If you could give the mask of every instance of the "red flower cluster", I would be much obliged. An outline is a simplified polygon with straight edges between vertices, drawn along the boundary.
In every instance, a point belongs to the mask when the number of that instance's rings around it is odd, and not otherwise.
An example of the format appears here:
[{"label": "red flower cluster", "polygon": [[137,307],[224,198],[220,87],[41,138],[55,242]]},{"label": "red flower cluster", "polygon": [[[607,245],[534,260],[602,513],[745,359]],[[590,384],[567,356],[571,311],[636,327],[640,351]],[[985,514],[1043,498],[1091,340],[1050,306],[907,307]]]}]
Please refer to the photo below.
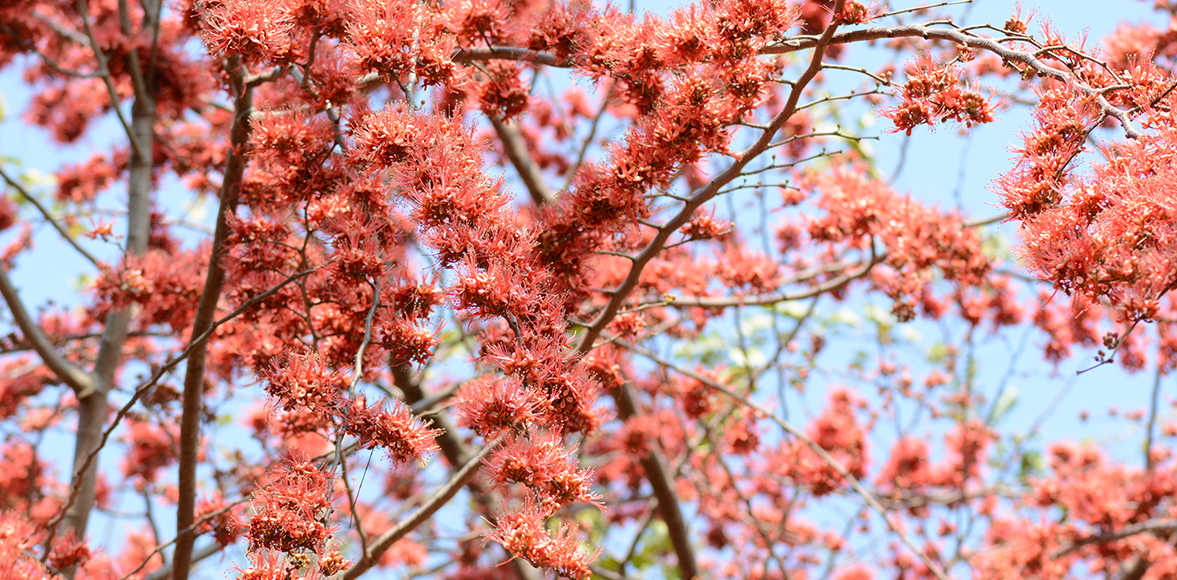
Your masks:
[{"label": "red flower cluster", "polygon": [[943,66],[933,62],[925,55],[906,67],[907,80],[901,87],[902,102],[898,106],[880,108],[879,114],[893,120],[896,131],[903,131],[910,136],[913,128],[922,124],[933,125],[938,122],[955,121],[968,127],[994,121],[992,97],[986,97],[975,89],[961,83],[964,67],[951,65]]},{"label": "red flower cluster", "polygon": [[337,420],[340,432],[356,437],[362,448],[381,447],[395,463],[419,461],[437,449],[434,439],[438,431],[427,428],[429,423],[420,421],[403,402],[382,400],[370,406],[364,394],[348,395],[349,380],[344,372],[329,370],[317,355],[287,354],[279,365],[266,373],[267,391],[278,400],[284,410],[305,416],[310,423],[308,431],[319,430],[328,420]]},{"label": "red flower cluster", "polygon": [[[851,475],[859,479],[864,477],[868,463],[866,432],[855,416],[858,411],[865,406],[865,402],[846,389],[837,389],[829,396],[830,404],[808,429],[807,436],[842,464]],[[808,488],[816,496],[827,495],[843,487],[846,483],[840,474],[829,464],[812,451],[804,441],[794,440],[782,444],[779,450],[768,459],[773,471],[787,477]]]},{"label": "red flower cluster", "polygon": [[518,557],[525,558],[534,565],[550,569],[562,576],[578,580],[586,580],[593,575],[588,565],[601,551],[589,555],[579,550],[579,543],[574,536],[574,530],[565,524],[561,524],[554,535],[546,529],[547,511],[528,502],[521,510],[500,515],[494,532],[487,539],[500,543]]},{"label": "red flower cluster", "polygon": [[249,550],[255,553],[265,550],[272,550],[293,555],[303,553],[321,553],[335,530],[324,523],[335,498],[333,475],[322,471],[307,459],[284,462],[269,474],[269,482],[255,490],[252,496],[253,513],[247,523],[248,530],[245,534],[249,542]]},{"label": "red flower cluster", "polygon": [[500,484],[521,483],[535,491],[539,498],[539,508],[547,515],[553,514],[560,508],[574,502],[590,503],[602,509],[601,496],[591,490],[592,471],[575,466],[575,449],[567,449],[560,438],[550,435],[540,435],[530,440],[517,438],[507,443],[503,449],[486,462],[487,474]]},{"label": "red flower cluster", "polygon": [[38,559],[34,550],[44,538],[44,533],[39,527],[32,524],[22,516],[13,511],[5,510],[0,512],[0,575],[7,578],[19,578],[27,580],[50,580],[57,577],[48,570]]},{"label": "red flower cluster", "polygon": [[[938,267],[946,281],[963,288],[982,284],[991,268],[990,261],[980,251],[980,237],[974,229],[963,227],[961,216],[932,210],[906,196],[895,194],[885,184],[840,167],[830,172],[806,174],[805,185],[816,192],[815,204],[827,212],[824,217],[809,220],[808,233],[811,241],[844,244],[861,252],[865,259],[880,260],[886,268],[871,269],[871,279],[876,287],[894,301],[893,311],[900,320],[910,320],[930,281],[929,268]],[[831,272],[831,277],[844,272]]]}]

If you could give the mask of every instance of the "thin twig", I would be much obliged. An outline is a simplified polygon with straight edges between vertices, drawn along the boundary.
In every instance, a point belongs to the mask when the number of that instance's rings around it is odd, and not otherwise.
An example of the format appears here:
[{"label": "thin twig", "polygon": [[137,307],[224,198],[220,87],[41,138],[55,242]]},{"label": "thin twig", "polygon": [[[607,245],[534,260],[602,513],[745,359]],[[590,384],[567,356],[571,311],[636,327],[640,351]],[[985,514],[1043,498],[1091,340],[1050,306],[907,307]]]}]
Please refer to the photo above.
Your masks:
[{"label": "thin twig", "polygon": [[1123,527],[1113,532],[1100,533],[1078,539],[1068,544],[1060,546],[1049,554],[1050,559],[1056,559],[1073,552],[1085,546],[1093,544],[1105,544],[1143,533],[1162,532],[1169,532],[1177,530],[1177,518],[1162,518],[1147,521]]},{"label": "thin twig", "polygon": [[75,9],[82,22],[85,34],[89,45],[99,65],[99,72],[111,100],[111,106],[124,129],[133,151],[136,156],[150,155],[150,152],[146,152],[136,138],[135,134],[120,107],[121,100],[115,87],[106,56],[99,45],[91,27],[87,0],[75,0]]},{"label": "thin twig", "polygon": [[76,393],[79,399],[94,390],[94,382],[91,376],[61,355],[45,335],[43,330],[28,312],[20,298],[17,290],[9,278],[5,267],[0,263],[0,293],[3,297],[17,326],[50,371]]},{"label": "thin twig", "polygon": [[14,180],[0,167],[0,177],[11,187],[27,201],[31,203],[62,237],[68,243],[79,253],[96,267],[101,268],[101,264],[94,256],[81,246],[77,242],[68,232],[66,228],[60,224],[40,202],[18,182]]},{"label": "thin twig", "polygon": [[[776,133],[786,124],[796,111],[801,96],[808,84],[821,72],[825,50],[835,35],[837,26],[830,24],[813,46],[814,52],[809,64],[792,88],[783,108],[773,119],[769,126],[748,149],[735,155],[736,160],[707,184],[693,192],[690,199],[671,220],[659,228],[654,237],[635,259],[626,277],[582,337],[575,350],[579,354],[587,353],[608,324],[612,321],[632,291],[638,286],[645,266],[659,254],[673,233],[686,224],[697,208],[716,196],[723,187],[739,176],[745,167],[766,150]],[[844,4],[844,0],[838,0],[832,9],[836,14]]]},{"label": "thin twig", "polygon": [[913,542],[879,502],[840,462],[819,445],[790,423],[781,419],[746,397],[732,391],[725,386],[710,378],[680,366],[648,350],[623,340],[616,340],[618,345],[646,357],[656,363],[696,380],[722,393],[775,423],[783,430],[804,443],[826,463],[841,475],[867,504],[882,517],[890,530],[897,535],[902,543],[940,580],[950,580],[943,568],[915,546]]},{"label": "thin twig", "polygon": [[1144,448],[1145,460],[1145,469],[1147,474],[1151,475],[1155,466],[1155,460],[1152,451],[1155,427],[1158,409],[1160,388],[1163,375],[1163,365],[1158,361],[1153,385],[1148,422],[1146,426],[1146,439]]},{"label": "thin twig", "polygon": [[502,443],[505,435],[499,437],[485,445],[476,455],[472,457],[412,515],[402,521],[396,526],[376,539],[373,544],[362,556],[344,575],[342,580],[354,580],[376,565],[381,555],[385,552],[396,542],[425,522],[451,499],[475,475],[483,460]]},{"label": "thin twig", "polygon": [[[287,285],[312,273],[315,270],[308,270],[293,275],[269,290],[249,300],[221,319],[217,321],[178,355],[163,365],[148,379],[137,386],[126,404],[119,409],[111,423],[103,433],[97,445],[90,452],[77,472],[85,473],[108,441],[110,436],[145,392],[157,384],[160,379],[186,359],[200,342],[208,338],[222,325],[236,318],[251,307],[271,296]],[[50,545],[56,533],[57,527],[75,501],[81,486],[81,479],[77,478],[71,488],[71,493],[57,515],[52,518],[46,526],[48,533],[46,545]]]},{"label": "thin twig", "polygon": [[498,136],[506,155],[514,167],[536,206],[542,206],[549,205],[555,201],[555,195],[547,185],[539,168],[530,154],[519,128],[493,116],[488,114],[489,120]]}]

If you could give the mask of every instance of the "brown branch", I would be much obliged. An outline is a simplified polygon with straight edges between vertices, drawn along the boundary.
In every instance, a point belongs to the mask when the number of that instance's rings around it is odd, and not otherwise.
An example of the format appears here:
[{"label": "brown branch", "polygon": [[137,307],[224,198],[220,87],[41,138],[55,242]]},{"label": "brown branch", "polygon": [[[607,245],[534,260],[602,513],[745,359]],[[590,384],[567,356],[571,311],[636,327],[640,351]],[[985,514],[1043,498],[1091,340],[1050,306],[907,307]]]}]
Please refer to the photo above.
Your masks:
[{"label": "brown branch", "polygon": [[[54,59],[41,50],[33,41],[22,38],[13,28],[0,22],[0,35],[1,35],[13,40],[20,49],[28,51],[34,54],[47,66],[56,72],[65,76],[87,79],[90,78],[98,78],[102,75],[97,72],[86,73],[76,70],[66,68]],[[50,21],[50,20],[38,14],[37,15],[41,20]],[[85,44],[85,39],[83,38],[81,43]]]},{"label": "brown branch", "polygon": [[[1071,80],[1082,93],[1095,98],[1103,113],[1120,121],[1126,136],[1135,139],[1142,135],[1134,126],[1127,112],[1111,105],[1103,94],[1104,88],[1095,88],[1081,82],[1073,73],[1050,66],[1038,57],[1039,50],[1032,52],[1012,49],[1003,45],[1001,41],[1024,39],[1010,37],[999,39],[983,37],[958,28],[934,28],[928,25],[910,24],[904,25],[863,28],[830,35],[794,37],[764,48],[760,53],[766,55],[779,55],[822,46],[846,44],[891,38],[918,37],[930,40],[943,40],[994,53],[1006,61],[1024,64],[1040,77],[1049,77],[1065,81]],[[557,67],[569,68],[576,65],[576,59],[560,59],[551,53],[539,52],[517,47],[496,46],[485,48],[459,49],[452,57],[455,62],[472,62],[492,60],[512,60]],[[1050,49],[1073,51],[1066,47],[1046,47]],[[802,84],[809,82],[803,77]]]},{"label": "brown branch", "polygon": [[[671,543],[676,556],[681,577],[688,580],[699,577],[700,573],[687,522],[683,515],[673,482],[661,458],[655,449],[652,448],[639,460],[656,498],[658,512],[666,525]],[[639,414],[631,390],[624,383],[614,395],[620,419],[627,420]]]},{"label": "brown branch", "polygon": [[748,296],[704,297],[693,296],[673,297],[667,305],[679,308],[691,307],[718,308],[745,306],[766,306],[784,302],[811,298],[837,290],[843,287],[847,284],[868,274],[874,266],[884,261],[887,257],[886,252],[873,257],[853,272],[833,278],[827,281],[794,293],[781,292],[777,293]]},{"label": "brown branch", "polygon": [[[124,58],[124,62],[127,68],[127,72],[130,77],[134,93],[138,99],[150,93],[144,77],[138,50],[128,50]],[[135,33],[131,20],[127,0],[118,0],[118,13],[120,30],[126,39],[135,38]],[[145,17],[150,12],[144,7]],[[151,153],[148,149],[147,154]]]},{"label": "brown branch", "polygon": [[[664,247],[671,235],[687,222],[696,209],[719,193],[723,186],[739,176],[745,166],[770,146],[773,137],[795,112],[804,87],[822,70],[822,61],[825,49],[836,30],[836,25],[829,25],[814,48],[814,54],[807,69],[793,86],[783,109],[749,149],[737,155],[737,160],[709,183],[693,193],[675,217],[659,228],[655,238],[635,257],[625,280],[612,293],[610,300],[585,333],[576,349],[577,354],[587,353],[608,324],[616,315],[629,295],[637,286],[644,268]],[[646,476],[659,500],[659,512],[668,527],[682,577],[690,580],[700,574],[686,523],[672,485],[661,460],[652,452],[641,459]],[[623,384],[615,398],[620,415],[623,419],[636,413],[631,394]],[[833,8],[835,13],[841,10],[845,0],[838,0]]]},{"label": "brown branch", "polygon": [[140,143],[120,107],[120,99],[114,84],[113,77],[109,69],[107,58],[98,43],[89,20],[87,0],[75,0],[75,9],[81,19],[88,43],[95,56],[99,66],[99,73],[107,89],[108,95],[111,100],[111,106],[124,129],[130,142],[134,154],[138,156],[144,155],[151,156],[151,150]]},{"label": "brown branch", "polygon": [[[334,444],[336,453],[336,461],[339,465],[341,470],[341,479],[344,485],[346,494],[353,523],[361,542],[361,553],[365,553],[368,548],[368,536],[362,524],[362,520],[357,513],[357,506],[358,498],[351,486],[346,459],[343,452],[343,442],[344,434],[342,430],[338,430]],[[357,386],[364,374],[363,360],[365,353],[371,342],[374,316],[380,303],[378,278],[375,283],[369,283],[373,293],[372,303],[365,318],[365,328],[362,340],[354,358],[353,369],[354,374],[348,390],[354,394]]]},{"label": "brown branch", "polygon": [[518,127],[506,123],[491,115],[487,116],[495,130],[503,146],[504,151],[519,175],[536,206],[548,205],[554,202],[555,196],[544,180],[538,167],[530,155],[521,133]]},{"label": "brown branch", "polygon": [[[222,325],[236,318],[253,306],[264,300],[289,284],[311,274],[314,270],[306,270],[293,275],[265,292],[247,301],[224,317],[218,320],[179,354],[156,370],[154,374],[135,388],[129,400],[118,410],[110,424],[98,439],[98,443],[86,456],[77,472],[85,472],[94,461],[99,453],[105,446],[113,432],[146,391],[155,386],[162,377],[188,358],[198,344],[202,344]],[[70,495],[58,516],[50,521],[46,527],[49,531],[44,545],[48,546],[52,544],[58,524],[65,517],[65,513],[74,505],[82,487],[81,481],[76,478],[72,484]]]},{"label": "brown branch", "polygon": [[[614,291],[609,301],[585,333],[576,349],[577,353],[583,354],[591,350],[596,340],[616,315],[629,295],[637,286],[645,266],[659,254],[672,234],[687,222],[698,207],[718,194],[722,187],[738,177],[745,167],[771,144],[773,137],[787,122],[797,109],[798,103],[806,86],[821,72],[824,53],[836,31],[836,25],[830,25],[814,45],[814,54],[807,68],[793,85],[785,105],[768,127],[748,149],[736,155],[736,160],[711,181],[694,192],[675,216],[660,228],[654,238],[633,261],[626,279]],[[845,1],[838,0],[833,9],[836,14]]]},{"label": "brown branch", "polygon": [[[1086,95],[1094,97],[1105,117],[1109,116],[1115,118],[1120,122],[1127,137],[1135,139],[1141,136],[1126,112],[1110,104],[1103,94],[1105,89],[1092,87],[1084,83],[1072,72],[1055,68],[1042,61],[1038,56],[1041,51],[1030,52],[1008,48],[997,39],[984,37],[956,28],[934,28],[927,25],[911,24],[886,27],[874,27],[840,33],[831,42],[835,44],[845,44],[890,38],[917,37],[932,40],[942,40],[990,52],[1000,57],[1006,62],[1015,62],[1027,65],[1038,77],[1048,77],[1063,81],[1073,81],[1075,86]],[[817,45],[818,38],[809,36],[790,39],[764,49],[761,54],[785,54]],[[1068,47],[1051,47],[1072,52]]]},{"label": "brown branch", "polygon": [[[711,308],[723,308],[743,306],[767,306],[783,302],[812,298],[841,288],[850,282],[869,274],[872,268],[888,258],[889,252],[880,252],[861,264],[857,270],[831,279],[794,293],[781,292],[748,296],[721,296],[717,297],[697,296],[672,296],[642,303],[635,308],[666,306],[678,308],[696,307]],[[820,275],[848,269],[853,263],[839,262],[801,271],[784,285],[794,284],[811,280]],[[970,228],[981,227],[1007,219],[1009,214],[1002,214],[965,223],[963,227]],[[1001,272],[1006,275],[1021,276],[1020,274]]]},{"label": "brown branch", "polygon": [[950,580],[943,568],[915,546],[913,542],[870,491],[835,458],[819,445],[790,423],[776,416],[744,396],[732,391],[717,381],[676,364],[648,350],[618,338],[616,344],[641,355],[660,365],[701,382],[709,387],[718,391],[778,425],[781,429],[806,444],[819,458],[842,476],[867,505],[880,515],[891,531],[897,535],[902,543],[940,580]]},{"label": "brown branch", "polygon": [[[470,454],[461,438],[457,433],[447,414],[439,414],[434,415],[432,427],[439,430],[436,440],[443,454],[451,466],[466,465]],[[395,385],[404,395],[404,400],[417,414],[419,408],[426,409],[442,393],[435,393],[427,396],[418,382],[414,381],[407,365],[395,365],[391,371]],[[485,515],[492,521],[492,495],[476,480],[472,479],[465,483],[473,498],[482,508]],[[537,569],[524,559],[514,557],[511,562],[519,580],[542,580],[542,576]]]},{"label": "brown branch", "polygon": [[588,151],[594,140],[602,120],[612,99],[615,85],[611,85],[602,99],[596,115],[594,116],[587,135],[578,150],[577,157],[571,166],[567,170],[564,176],[565,183],[564,188],[566,189],[570,188],[577,172],[582,165],[586,157]]},{"label": "brown branch", "polygon": [[92,379],[86,372],[63,357],[45,335],[42,329],[27,311],[8,275],[5,267],[0,263],[0,293],[7,304],[17,326],[48,369],[60,380],[72,388],[80,399],[95,388]]},{"label": "brown branch", "polygon": [[[134,308],[111,313],[106,320],[97,356],[91,375],[92,389],[79,399],[77,428],[75,439],[70,501],[58,520],[79,537],[84,537],[90,514],[95,504],[98,474],[96,456],[105,443],[104,429],[108,410],[108,396],[115,384],[115,378],[122,361],[122,351],[134,313]],[[130,256],[142,255],[147,250],[150,231],[151,199],[155,166],[152,156],[156,115],[156,102],[150,87],[137,87],[129,125],[121,110],[120,102],[106,58],[98,44],[89,21],[87,0],[76,0],[75,6],[84,28],[86,39],[97,61],[114,110],[125,130],[132,150],[128,168],[127,228],[125,253]],[[49,539],[58,531],[56,521],[50,529]],[[74,570],[66,570],[66,576],[72,579]]]},{"label": "brown branch", "polygon": [[[214,542],[194,552],[190,562],[195,563],[222,552],[225,548]],[[145,576],[143,580],[166,580],[171,574],[174,569],[174,561],[167,564]]]},{"label": "brown branch", "polygon": [[1101,533],[1079,538],[1068,544],[1062,545],[1049,554],[1049,558],[1056,559],[1071,553],[1085,546],[1096,544],[1106,544],[1144,533],[1163,532],[1170,532],[1177,531],[1177,518],[1159,518],[1123,527],[1113,532]]},{"label": "brown branch", "polygon": [[469,459],[447,482],[425,501],[419,509],[392,529],[378,537],[363,555],[343,576],[343,580],[353,580],[366,572],[378,563],[380,556],[396,542],[428,520],[474,477],[482,463],[482,460],[500,445],[505,436],[500,436],[480,449],[479,453]]},{"label": "brown branch", "polygon": [[[138,566],[125,574],[120,580],[130,580],[149,564],[152,558],[161,553],[175,542],[175,538],[167,542],[159,543],[158,538],[156,547],[144,557]],[[205,514],[191,525],[193,529],[231,510],[238,505],[250,501],[248,496],[239,499],[214,511]],[[192,559],[195,562],[222,551],[226,547],[214,542],[196,551]],[[171,563],[165,563],[162,567],[153,571],[147,578],[157,578],[161,580],[170,576],[172,568]]]},{"label": "brown branch", "polygon": [[180,419],[179,482],[177,509],[177,536],[173,559],[174,565],[173,580],[187,580],[195,535],[190,528],[194,520],[200,425],[203,409],[204,375],[209,336],[205,332],[214,324],[216,310],[224,283],[225,272],[218,258],[228,235],[227,215],[234,211],[247,161],[245,154],[252,126],[249,120],[249,113],[252,108],[252,89],[243,83],[246,72],[240,58],[235,56],[229,60],[228,71],[234,79],[236,94],[234,105],[235,116],[230,135],[231,146],[219,194],[220,200],[207,276],[193,321],[191,351],[188,359],[182,395],[182,414]]},{"label": "brown branch", "polygon": [[451,58],[455,62],[468,63],[492,60],[505,60],[525,62],[565,68],[574,66],[574,62],[570,60],[562,60],[550,53],[516,47],[502,46],[479,48],[464,48],[456,50]]},{"label": "brown branch", "polygon": [[43,217],[61,236],[68,243],[79,253],[95,266],[99,266],[99,261],[79,244],[58,221],[54,219],[46,207],[30,193],[18,182],[14,180],[0,166],[0,177],[11,187],[27,201],[33,205]]},{"label": "brown branch", "polygon": [[1157,414],[1159,403],[1159,396],[1162,378],[1162,366],[1159,362],[1154,378],[1154,382],[1150,402],[1149,418],[1146,427],[1146,438],[1144,448],[1145,469],[1146,473],[1151,476],[1154,472],[1155,464],[1155,459],[1152,451]]},{"label": "brown branch", "polygon": [[88,38],[84,35],[77,31],[67,28],[49,16],[38,11],[33,11],[32,14],[35,19],[39,20],[51,30],[57,33],[59,37],[64,40],[68,40],[85,47],[89,45]]},{"label": "brown branch", "polygon": [[872,493],[884,507],[890,510],[908,509],[929,506],[943,506],[956,504],[969,499],[992,497],[998,497],[1014,499],[1022,498],[1027,495],[1027,491],[1016,487],[1000,485],[969,491],[964,490],[939,493],[923,493],[906,490],[873,490]]}]

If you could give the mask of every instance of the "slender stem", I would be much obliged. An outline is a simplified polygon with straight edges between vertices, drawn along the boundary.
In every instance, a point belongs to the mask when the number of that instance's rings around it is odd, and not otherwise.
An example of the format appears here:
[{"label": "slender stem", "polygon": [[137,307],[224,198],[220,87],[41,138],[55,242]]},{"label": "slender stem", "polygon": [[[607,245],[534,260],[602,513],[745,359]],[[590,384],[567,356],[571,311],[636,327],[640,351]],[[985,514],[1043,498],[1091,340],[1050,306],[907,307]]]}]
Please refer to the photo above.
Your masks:
[{"label": "slender stem", "polygon": [[150,149],[140,143],[135,132],[123,113],[119,105],[121,100],[117,92],[108,64],[108,60],[98,43],[91,26],[87,0],[76,0],[75,9],[81,19],[87,40],[99,66],[99,72],[111,100],[111,105],[124,129],[129,140],[134,156],[150,155]]},{"label": "slender stem", "polygon": [[[313,272],[309,270],[295,274],[276,286],[249,300],[215,323],[179,354],[160,367],[151,377],[141,383],[133,390],[131,398],[117,411],[109,426],[100,435],[97,445],[87,454],[76,472],[86,472],[93,463],[99,453],[105,446],[113,432],[147,390],[155,386],[162,377],[188,358],[198,344],[202,344],[222,325],[236,318],[250,308],[271,296],[289,284],[308,275]],[[77,500],[84,482],[79,478],[75,478],[71,486],[71,492],[62,510],[46,526],[49,531],[45,544],[51,546],[57,527]]]},{"label": "slender stem", "polygon": [[542,173],[529,153],[519,128],[494,117],[487,115],[502,144],[504,151],[519,175],[536,206],[550,205],[555,199],[555,195],[545,182]]},{"label": "slender stem", "polygon": [[[666,469],[664,462],[656,450],[652,448],[639,459],[643,470],[657,500],[657,510],[666,525],[673,550],[677,558],[680,577],[686,579],[692,579],[701,575],[690,534],[690,530],[676,493],[673,479]],[[639,415],[632,392],[627,385],[621,385],[614,397],[617,404],[619,418],[626,420]]]},{"label": "slender stem", "polygon": [[1117,530],[1083,537],[1061,546],[1049,553],[1049,558],[1056,559],[1071,553],[1085,546],[1095,544],[1106,544],[1144,533],[1177,531],[1177,518],[1159,518],[1125,526]]},{"label": "slender stem", "polygon": [[1146,426],[1146,438],[1144,447],[1145,463],[1146,472],[1151,475],[1155,466],[1155,460],[1151,451],[1153,444],[1155,427],[1158,409],[1160,388],[1163,375],[1162,365],[1158,363],[1153,385],[1148,422]]}]

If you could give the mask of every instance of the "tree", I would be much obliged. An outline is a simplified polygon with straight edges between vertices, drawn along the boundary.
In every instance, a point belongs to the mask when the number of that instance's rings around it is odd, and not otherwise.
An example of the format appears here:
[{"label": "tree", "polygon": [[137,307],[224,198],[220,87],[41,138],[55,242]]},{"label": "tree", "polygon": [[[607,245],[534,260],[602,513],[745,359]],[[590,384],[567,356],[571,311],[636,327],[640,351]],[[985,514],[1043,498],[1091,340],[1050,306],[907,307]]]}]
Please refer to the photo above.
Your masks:
[{"label": "tree", "polygon": [[[100,149],[89,160],[56,168],[52,186],[31,181],[17,159],[4,159],[0,230],[6,230],[0,280],[10,332],[2,342],[0,570],[5,578],[182,579],[198,574],[264,580],[400,574],[454,577],[806,577],[1171,577],[1177,568],[1175,423],[1161,425],[1159,387],[1175,366],[1177,258],[1177,136],[1173,34],[1144,25],[1124,25],[1098,49],[1018,12],[999,27],[953,21],[954,4],[896,9],[849,0],[712,0],[659,16],[581,2],[355,0],[0,2],[0,65],[21,66],[34,95],[24,116],[63,144],[88,142]],[[1151,408],[1127,417],[1144,427],[1142,466],[1096,448],[1000,432],[1011,394],[977,369],[984,342],[1030,326],[1047,338],[1040,355],[1057,366],[1075,349],[1101,346],[1095,372],[1152,370],[1156,380]],[[825,120],[870,107],[908,137],[922,125],[992,123],[999,106],[1030,106],[1034,115],[1008,171],[991,186],[1005,214],[980,221],[924,204],[890,188],[858,131]],[[76,305],[30,308],[10,273],[36,242],[60,238],[89,263]],[[1017,223],[1019,263],[994,250],[990,223]],[[856,309],[874,352],[851,360],[843,348]],[[67,479],[54,476],[55,441],[64,430],[75,444]],[[798,423],[793,400],[824,388],[819,411]],[[899,329],[941,328],[946,341],[917,345]],[[91,515],[112,517],[120,537],[101,539]],[[201,203],[213,206],[209,225],[190,215]],[[904,65],[865,66],[879,52]],[[1005,104],[982,81],[1011,91]]]}]

